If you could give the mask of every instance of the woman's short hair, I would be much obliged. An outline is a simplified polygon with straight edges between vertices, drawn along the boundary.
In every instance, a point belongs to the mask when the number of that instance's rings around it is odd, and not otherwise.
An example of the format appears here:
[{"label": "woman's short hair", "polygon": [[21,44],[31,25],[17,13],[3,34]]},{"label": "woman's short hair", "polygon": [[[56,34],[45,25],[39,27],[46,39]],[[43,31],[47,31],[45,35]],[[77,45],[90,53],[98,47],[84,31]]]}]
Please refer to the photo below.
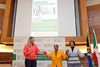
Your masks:
[{"label": "woman's short hair", "polygon": [[74,41],[69,41],[69,46],[71,43],[72,42],[73,42],[74,45],[76,45],[75,41]]},{"label": "woman's short hair", "polygon": [[54,44],[55,47],[56,45],[59,49],[59,45],[58,44]]}]

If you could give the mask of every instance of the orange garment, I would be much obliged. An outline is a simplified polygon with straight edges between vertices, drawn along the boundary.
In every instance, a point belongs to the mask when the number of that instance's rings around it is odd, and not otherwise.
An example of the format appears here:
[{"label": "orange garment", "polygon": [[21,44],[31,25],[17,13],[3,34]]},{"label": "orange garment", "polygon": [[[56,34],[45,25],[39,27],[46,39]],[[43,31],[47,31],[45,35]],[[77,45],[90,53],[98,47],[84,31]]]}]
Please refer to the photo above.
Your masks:
[{"label": "orange garment", "polygon": [[[36,55],[40,52],[36,44],[35,44],[31,47],[27,44],[24,46],[23,53],[25,57],[25,59],[36,60]],[[31,49],[32,51],[33,52],[27,55],[25,54],[30,51]]]},{"label": "orange garment", "polygon": [[57,55],[56,57],[55,52],[56,51],[52,51],[50,54],[46,53],[46,57],[47,55],[49,59],[50,57],[52,60],[52,62],[51,67],[57,67],[55,66],[60,67],[62,67],[62,58],[65,59],[67,59],[67,55],[64,54],[62,50],[58,50]]}]

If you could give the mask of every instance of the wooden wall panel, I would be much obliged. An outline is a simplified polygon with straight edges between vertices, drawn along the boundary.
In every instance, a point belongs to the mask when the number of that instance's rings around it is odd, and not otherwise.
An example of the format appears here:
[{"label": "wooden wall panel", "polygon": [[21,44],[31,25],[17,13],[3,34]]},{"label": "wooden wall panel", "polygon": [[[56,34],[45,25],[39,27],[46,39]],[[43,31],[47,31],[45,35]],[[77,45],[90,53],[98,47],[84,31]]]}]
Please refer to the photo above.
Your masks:
[{"label": "wooden wall panel", "polygon": [[9,20],[9,24],[7,32],[10,32],[6,35],[9,37],[11,37],[12,29],[12,25],[13,17],[14,5],[14,0],[12,0],[10,11],[9,15],[10,13]]},{"label": "wooden wall panel", "polygon": [[6,0],[0,0],[0,3],[6,3]]},{"label": "wooden wall panel", "polygon": [[98,44],[99,42],[100,44],[100,4],[96,5],[87,7],[88,11],[88,15],[89,21],[88,19],[89,23],[90,36],[91,44],[93,40],[93,30],[94,28],[96,35]]},{"label": "wooden wall panel", "polygon": [[0,35],[1,37],[1,32],[4,19],[4,9],[0,9]]},{"label": "wooden wall panel", "polygon": [[10,63],[11,65],[12,59],[13,54],[11,53],[0,53],[0,63],[3,63],[1,64],[6,63]]},{"label": "wooden wall panel", "polygon": [[13,13],[14,1],[15,0],[6,0],[6,6],[4,18],[4,21],[2,29],[1,38],[1,42],[13,42],[13,38],[11,36],[11,32],[12,28],[11,30],[12,26],[12,21]]}]

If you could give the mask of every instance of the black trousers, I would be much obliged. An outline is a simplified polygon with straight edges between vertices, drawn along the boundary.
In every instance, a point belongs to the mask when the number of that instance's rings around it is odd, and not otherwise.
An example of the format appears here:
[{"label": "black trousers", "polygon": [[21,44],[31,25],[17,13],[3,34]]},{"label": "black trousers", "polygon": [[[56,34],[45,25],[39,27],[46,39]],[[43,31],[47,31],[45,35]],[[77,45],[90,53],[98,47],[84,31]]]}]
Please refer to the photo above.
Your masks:
[{"label": "black trousers", "polygon": [[33,60],[25,59],[25,67],[37,67],[37,63],[36,60]]}]

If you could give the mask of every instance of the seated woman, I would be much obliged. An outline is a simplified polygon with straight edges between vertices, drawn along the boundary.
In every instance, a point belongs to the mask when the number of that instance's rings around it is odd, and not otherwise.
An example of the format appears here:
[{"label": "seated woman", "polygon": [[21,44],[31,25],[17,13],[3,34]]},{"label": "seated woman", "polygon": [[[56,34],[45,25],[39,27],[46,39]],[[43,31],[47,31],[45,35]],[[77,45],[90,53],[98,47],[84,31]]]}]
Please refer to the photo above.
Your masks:
[{"label": "seated woman", "polygon": [[65,59],[67,58],[67,55],[64,54],[63,51],[58,49],[60,47],[57,45],[58,44],[54,45],[54,51],[53,51],[49,54],[46,52],[43,53],[47,56],[47,57],[52,59],[52,62],[51,67],[62,67],[62,58]]},{"label": "seated woman", "polygon": [[68,67],[81,67],[81,64],[79,59],[78,56],[83,57],[87,55],[89,53],[82,54],[78,48],[75,48],[75,41],[71,41],[69,42],[70,48],[68,48],[66,52],[67,52],[68,58]]}]

